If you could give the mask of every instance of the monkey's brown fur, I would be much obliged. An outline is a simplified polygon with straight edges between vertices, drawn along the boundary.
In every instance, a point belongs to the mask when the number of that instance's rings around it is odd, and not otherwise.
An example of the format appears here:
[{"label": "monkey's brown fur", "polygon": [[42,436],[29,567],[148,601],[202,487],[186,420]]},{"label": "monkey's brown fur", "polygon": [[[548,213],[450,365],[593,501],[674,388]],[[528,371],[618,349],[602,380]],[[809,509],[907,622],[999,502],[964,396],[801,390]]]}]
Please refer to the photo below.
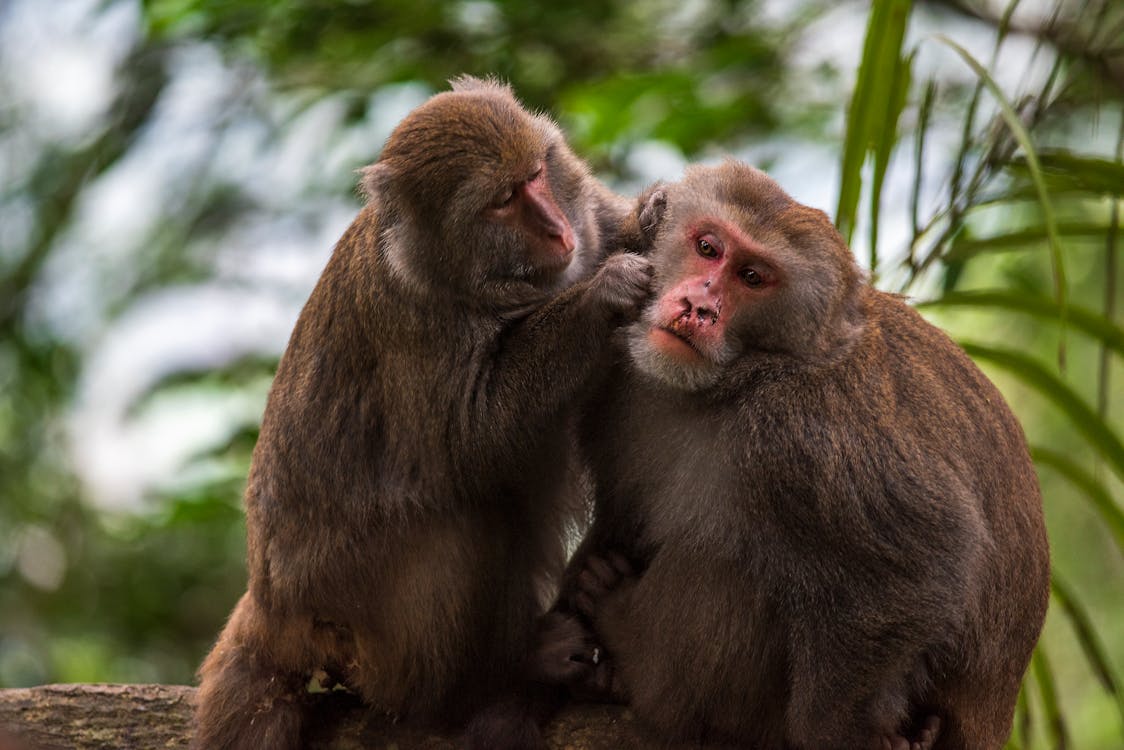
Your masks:
[{"label": "monkey's brown fur", "polygon": [[[249,585],[201,669],[195,747],[202,750],[299,748],[306,714],[305,686],[313,672],[323,669],[375,709],[410,721],[457,723],[518,678],[534,622],[564,562],[562,529],[573,511],[570,410],[603,356],[614,325],[635,314],[648,284],[648,262],[634,255],[611,257],[594,276],[602,247],[614,248],[630,207],[599,186],[548,119],[524,111],[505,86],[464,78],[411,113],[390,136],[379,162],[364,174],[369,201],[339,242],[296,325],[270,393],[246,491]],[[577,244],[567,263],[562,247]]]},{"label": "monkey's brown fur", "polygon": [[[933,712],[943,720],[936,747],[960,750],[999,749],[1009,733],[1020,681],[1044,621],[1050,567],[1039,490],[1021,429],[998,391],[956,345],[896,297],[868,287],[845,244],[824,214],[796,203],[762,172],[729,161],[720,167],[690,169],[683,181],[657,192],[644,211],[655,230],[651,253],[656,275],[653,300],[629,333],[629,361],[610,372],[587,410],[582,432],[593,466],[597,495],[594,525],[567,573],[562,599],[592,604],[593,626],[611,656],[614,686],[660,737],[733,744],[762,750],[886,747],[917,729],[917,719]],[[698,357],[654,331],[667,304],[691,307],[676,290],[720,238],[699,247],[696,227],[732,226],[750,249],[736,256],[741,280],[770,282],[736,290],[740,304],[714,297],[721,347],[705,320],[684,323]],[[607,593],[590,579],[590,557],[623,551],[640,573]]]}]

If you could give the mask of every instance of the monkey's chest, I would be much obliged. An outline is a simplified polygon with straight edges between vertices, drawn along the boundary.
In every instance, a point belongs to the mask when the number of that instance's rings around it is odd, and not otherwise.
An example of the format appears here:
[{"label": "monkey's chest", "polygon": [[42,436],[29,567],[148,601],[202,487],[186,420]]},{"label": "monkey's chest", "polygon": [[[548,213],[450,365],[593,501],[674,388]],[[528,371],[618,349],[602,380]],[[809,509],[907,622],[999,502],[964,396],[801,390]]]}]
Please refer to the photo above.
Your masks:
[{"label": "monkey's chest", "polygon": [[615,461],[604,467],[598,482],[612,485],[611,495],[628,505],[639,523],[645,546],[659,546],[669,542],[699,544],[735,551],[754,535],[755,491],[736,466],[731,444],[718,423],[668,411],[648,414],[646,419],[623,422],[623,429],[610,439],[616,446],[631,446],[615,452]]}]

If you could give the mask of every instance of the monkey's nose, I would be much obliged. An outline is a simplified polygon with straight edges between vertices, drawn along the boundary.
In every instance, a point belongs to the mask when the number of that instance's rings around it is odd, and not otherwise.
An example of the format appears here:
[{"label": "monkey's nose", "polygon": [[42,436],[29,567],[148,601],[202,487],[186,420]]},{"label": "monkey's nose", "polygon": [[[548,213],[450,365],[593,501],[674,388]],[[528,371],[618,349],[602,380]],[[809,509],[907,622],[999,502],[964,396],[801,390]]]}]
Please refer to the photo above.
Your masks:
[{"label": "monkey's nose", "polygon": [[682,297],[680,301],[681,310],[679,316],[681,318],[689,321],[693,318],[699,325],[710,325],[717,322],[719,316],[716,308],[706,304],[694,304],[689,297]]},{"label": "monkey's nose", "polygon": [[576,245],[575,237],[571,228],[567,221],[557,232],[552,231],[549,236],[554,240],[560,243],[567,255],[575,249]]},{"label": "monkey's nose", "polygon": [[711,325],[717,322],[718,318],[718,312],[708,307],[702,306],[695,307],[695,316],[701,324],[707,325]]}]

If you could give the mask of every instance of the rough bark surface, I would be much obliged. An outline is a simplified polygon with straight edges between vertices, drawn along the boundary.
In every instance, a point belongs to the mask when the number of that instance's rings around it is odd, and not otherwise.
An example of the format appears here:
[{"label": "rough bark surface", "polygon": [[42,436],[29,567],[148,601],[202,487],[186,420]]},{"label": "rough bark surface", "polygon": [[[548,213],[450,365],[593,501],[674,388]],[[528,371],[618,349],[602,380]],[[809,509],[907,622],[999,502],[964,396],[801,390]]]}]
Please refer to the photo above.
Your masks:
[{"label": "rough bark surface", "polygon": [[[33,688],[0,690],[0,750],[75,750],[151,750],[187,747],[196,689],[187,686],[90,684],[84,685],[51,685]],[[458,750],[458,737],[404,728],[363,710],[344,696],[321,697],[321,720],[310,731],[308,750]],[[639,750],[652,746],[651,739],[645,740],[626,710],[616,706],[584,705],[567,708],[548,729],[547,740],[551,750]],[[13,736],[6,740],[3,731]]]}]

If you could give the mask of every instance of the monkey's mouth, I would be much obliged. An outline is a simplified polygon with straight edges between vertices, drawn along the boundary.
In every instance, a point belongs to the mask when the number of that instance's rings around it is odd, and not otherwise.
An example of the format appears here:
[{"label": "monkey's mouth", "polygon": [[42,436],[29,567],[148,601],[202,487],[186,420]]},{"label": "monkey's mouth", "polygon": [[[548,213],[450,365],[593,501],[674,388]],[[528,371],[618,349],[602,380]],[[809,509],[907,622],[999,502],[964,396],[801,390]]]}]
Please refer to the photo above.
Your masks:
[{"label": "monkey's mouth", "polygon": [[661,331],[674,337],[680,341],[702,358],[702,353],[691,339],[689,330],[685,330],[685,319],[681,317],[677,319],[670,324],[656,326],[656,330]]}]

